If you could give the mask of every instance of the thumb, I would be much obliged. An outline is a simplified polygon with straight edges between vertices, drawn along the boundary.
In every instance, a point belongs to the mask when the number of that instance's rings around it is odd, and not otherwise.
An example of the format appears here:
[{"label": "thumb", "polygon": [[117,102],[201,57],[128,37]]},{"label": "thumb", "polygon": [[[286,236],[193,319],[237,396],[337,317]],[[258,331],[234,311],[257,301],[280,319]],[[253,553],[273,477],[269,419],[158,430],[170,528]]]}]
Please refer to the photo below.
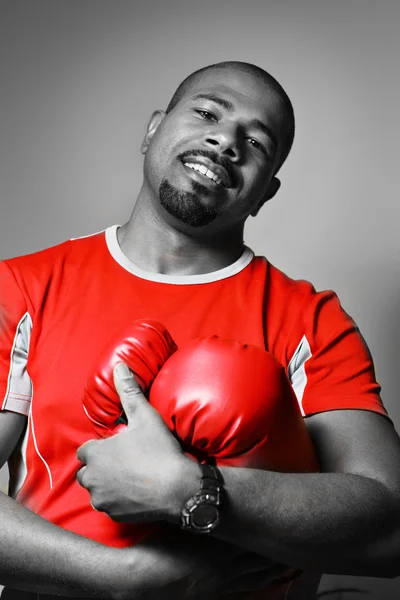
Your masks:
[{"label": "thumb", "polygon": [[150,408],[149,404],[132,372],[125,363],[118,363],[115,367],[113,372],[115,388],[120,398],[122,407],[125,413],[128,422],[133,415],[137,416],[137,411],[142,410],[145,405]]}]

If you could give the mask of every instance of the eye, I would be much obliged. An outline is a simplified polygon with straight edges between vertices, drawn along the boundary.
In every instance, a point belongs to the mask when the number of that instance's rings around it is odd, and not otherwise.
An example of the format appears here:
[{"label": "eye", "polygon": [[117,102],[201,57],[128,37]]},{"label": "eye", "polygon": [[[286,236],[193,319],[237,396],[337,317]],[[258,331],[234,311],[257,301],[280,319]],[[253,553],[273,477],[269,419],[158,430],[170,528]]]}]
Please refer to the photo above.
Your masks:
[{"label": "eye", "polygon": [[267,152],[264,146],[257,140],[253,138],[247,138],[247,139],[250,144],[251,145],[264,154],[267,155]]},{"label": "eye", "polygon": [[217,119],[214,114],[206,110],[202,109],[196,109],[196,111],[203,119],[212,121],[217,122]]}]

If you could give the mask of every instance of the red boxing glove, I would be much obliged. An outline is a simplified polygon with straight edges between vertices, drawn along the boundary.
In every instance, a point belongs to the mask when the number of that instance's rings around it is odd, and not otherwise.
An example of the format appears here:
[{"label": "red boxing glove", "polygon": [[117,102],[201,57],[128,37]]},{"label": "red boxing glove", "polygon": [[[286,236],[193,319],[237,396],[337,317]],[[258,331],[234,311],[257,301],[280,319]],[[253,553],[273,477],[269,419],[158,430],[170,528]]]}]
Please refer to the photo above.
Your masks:
[{"label": "red boxing glove", "polygon": [[201,461],[211,457],[215,457],[217,465],[251,467],[284,472],[315,472],[319,470],[318,462],[295,395],[283,368],[271,354],[256,346],[211,336],[194,340],[179,350],[171,357],[158,374],[151,388],[149,400],[181,442],[184,450]]},{"label": "red boxing glove", "polygon": [[98,437],[106,437],[117,432],[120,427],[126,425],[119,425],[118,421],[123,422],[123,412],[120,399],[114,387],[113,374],[113,369],[118,362],[124,362],[128,364],[144,393],[148,391],[155,377],[168,358],[176,351],[177,347],[167,329],[160,322],[149,320],[147,321],[135,321],[112,341],[96,362],[96,366],[90,374],[84,391],[83,406],[87,415],[92,422]]}]

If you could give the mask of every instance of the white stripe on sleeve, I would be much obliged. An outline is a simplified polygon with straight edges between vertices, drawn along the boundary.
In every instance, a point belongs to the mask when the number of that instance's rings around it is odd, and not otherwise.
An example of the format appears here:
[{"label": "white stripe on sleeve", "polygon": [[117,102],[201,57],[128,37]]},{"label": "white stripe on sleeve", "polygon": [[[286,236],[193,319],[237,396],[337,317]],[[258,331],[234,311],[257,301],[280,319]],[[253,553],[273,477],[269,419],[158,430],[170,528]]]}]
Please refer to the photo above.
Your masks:
[{"label": "white stripe on sleeve", "polygon": [[29,414],[32,396],[32,383],[27,370],[27,366],[29,346],[32,328],[32,321],[29,313],[25,313],[18,324],[10,357],[10,368],[7,388],[4,400],[2,405],[2,409],[11,410],[25,415]]},{"label": "white stripe on sleeve", "polygon": [[308,341],[305,335],[304,335],[294,353],[288,365],[288,375],[298,401],[301,410],[301,414],[305,416],[302,403],[304,391],[307,383],[307,377],[305,369],[305,363],[312,355],[311,349]]}]

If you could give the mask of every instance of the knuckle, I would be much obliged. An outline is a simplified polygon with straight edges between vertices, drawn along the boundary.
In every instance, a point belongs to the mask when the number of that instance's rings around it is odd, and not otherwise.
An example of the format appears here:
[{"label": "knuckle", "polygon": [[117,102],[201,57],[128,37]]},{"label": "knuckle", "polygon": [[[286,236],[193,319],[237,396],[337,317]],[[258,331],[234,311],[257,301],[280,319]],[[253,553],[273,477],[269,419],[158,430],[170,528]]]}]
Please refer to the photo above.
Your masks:
[{"label": "knuckle", "polygon": [[83,467],[78,470],[76,475],[77,479],[80,484],[80,485],[84,486],[83,481],[84,474],[86,467]]},{"label": "knuckle", "polygon": [[121,387],[121,389],[122,393],[131,397],[134,396],[141,396],[142,394],[140,389],[131,381],[125,381]]},{"label": "knuckle", "polygon": [[77,476],[78,481],[82,487],[86,489],[86,490],[90,490],[91,485],[90,484],[90,478],[87,467],[84,467],[78,471]]},{"label": "knuckle", "polygon": [[90,499],[92,506],[96,508],[96,510],[98,510],[105,511],[107,508],[102,491],[97,485],[94,485],[90,491]]},{"label": "knuckle", "polygon": [[92,506],[92,507],[95,511],[104,512],[104,508],[103,504],[99,498],[94,494],[92,492],[91,496],[91,500],[90,502]]},{"label": "knuckle", "polygon": [[96,444],[96,440],[90,440],[86,442],[78,449],[77,457],[82,461],[80,462],[86,463],[93,450],[93,446]]}]

